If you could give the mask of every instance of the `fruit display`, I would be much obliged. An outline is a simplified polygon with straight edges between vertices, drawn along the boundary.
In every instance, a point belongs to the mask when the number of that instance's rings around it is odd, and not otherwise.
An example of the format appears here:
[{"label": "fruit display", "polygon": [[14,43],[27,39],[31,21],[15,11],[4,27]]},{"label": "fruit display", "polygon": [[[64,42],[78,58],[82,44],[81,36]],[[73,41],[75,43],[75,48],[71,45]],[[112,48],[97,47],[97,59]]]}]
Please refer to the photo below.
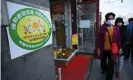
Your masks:
[{"label": "fruit display", "polygon": [[59,58],[67,59],[67,58],[71,55],[72,51],[71,49],[65,48],[60,49],[54,48],[54,57]]}]

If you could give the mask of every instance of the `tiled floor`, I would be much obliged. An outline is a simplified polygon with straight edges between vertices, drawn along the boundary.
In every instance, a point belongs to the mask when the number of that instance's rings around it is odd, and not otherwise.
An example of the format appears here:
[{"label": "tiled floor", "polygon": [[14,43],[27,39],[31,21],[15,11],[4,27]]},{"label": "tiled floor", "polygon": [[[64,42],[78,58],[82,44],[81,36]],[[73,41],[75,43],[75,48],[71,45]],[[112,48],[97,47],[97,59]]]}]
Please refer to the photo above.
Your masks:
[{"label": "tiled floor", "polygon": [[[105,80],[105,75],[103,75],[99,72],[101,72],[100,65],[100,60],[93,60],[92,67],[90,74],[90,75],[87,80]],[[124,61],[123,70],[122,68],[121,76],[121,80],[133,80],[133,66],[132,66],[130,61]],[[112,80],[115,80],[115,76],[114,79]],[[90,70],[89,69],[89,71],[90,71]]]}]

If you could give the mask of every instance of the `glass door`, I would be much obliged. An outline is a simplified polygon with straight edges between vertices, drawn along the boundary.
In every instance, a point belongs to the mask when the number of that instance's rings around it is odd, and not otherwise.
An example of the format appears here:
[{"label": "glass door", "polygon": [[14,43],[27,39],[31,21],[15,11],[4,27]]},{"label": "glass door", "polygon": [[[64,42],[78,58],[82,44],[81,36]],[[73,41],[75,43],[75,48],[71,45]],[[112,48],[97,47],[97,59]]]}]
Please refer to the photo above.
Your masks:
[{"label": "glass door", "polygon": [[92,54],[93,52],[94,54],[95,46],[95,33],[96,29],[95,31],[96,23],[96,3],[89,3],[87,4],[83,4],[81,5],[84,11],[84,16],[83,14],[80,18],[80,21],[85,20],[91,21],[90,22],[90,26],[86,28],[81,28],[79,25],[78,33],[80,34],[79,39],[79,43],[78,48],[79,52],[88,53]]}]

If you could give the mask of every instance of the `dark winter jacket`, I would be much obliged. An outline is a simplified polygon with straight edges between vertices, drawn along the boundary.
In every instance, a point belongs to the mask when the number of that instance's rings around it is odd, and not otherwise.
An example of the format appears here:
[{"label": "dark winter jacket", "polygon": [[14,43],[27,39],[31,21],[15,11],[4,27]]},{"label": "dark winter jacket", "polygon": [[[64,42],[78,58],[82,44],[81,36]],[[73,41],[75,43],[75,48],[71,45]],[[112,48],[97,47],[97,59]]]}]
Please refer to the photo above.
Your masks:
[{"label": "dark winter jacket", "polygon": [[124,47],[121,45],[126,43],[127,34],[126,36],[127,32],[126,34],[127,30],[127,29],[125,25],[124,25],[120,27],[119,26],[120,35],[120,39],[121,47]]},{"label": "dark winter jacket", "polygon": [[[127,40],[127,26],[124,25],[124,22],[122,18],[117,18],[115,22],[115,27],[116,25],[119,29],[120,33],[120,42],[121,46],[120,46],[124,51]],[[120,27],[117,26],[117,22],[118,23],[121,22],[122,24],[122,26]],[[124,53],[121,54],[124,55]]]},{"label": "dark winter jacket", "polygon": [[131,43],[133,49],[133,27],[132,29],[132,32]]},{"label": "dark winter jacket", "polygon": [[[106,32],[106,30],[109,25],[108,24],[104,24],[100,27],[99,38],[98,36],[99,45],[98,45],[100,49],[100,52],[102,52],[104,48],[104,44]],[[119,28],[115,26],[113,26],[114,28],[112,39],[112,43],[117,43],[118,47],[119,50],[120,48],[120,35]],[[119,55],[114,55],[111,57],[114,62],[116,63],[117,57]]]},{"label": "dark winter jacket", "polygon": [[[124,50],[126,46],[127,38],[127,26],[123,25],[124,26],[119,27],[120,35],[120,40],[121,48]],[[125,53],[124,52],[120,55],[124,55]]]}]

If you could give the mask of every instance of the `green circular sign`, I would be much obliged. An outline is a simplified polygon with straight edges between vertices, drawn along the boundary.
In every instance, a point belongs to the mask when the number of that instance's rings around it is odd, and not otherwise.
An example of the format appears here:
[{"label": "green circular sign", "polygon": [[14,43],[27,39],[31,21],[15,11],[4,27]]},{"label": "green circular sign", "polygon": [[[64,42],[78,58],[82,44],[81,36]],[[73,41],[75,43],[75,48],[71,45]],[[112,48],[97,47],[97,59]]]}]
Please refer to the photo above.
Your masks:
[{"label": "green circular sign", "polygon": [[21,9],[14,14],[13,15],[11,18],[10,22],[9,31],[11,38],[16,45],[24,49],[31,50],[37,49],[41,47],[48,42],[49,39],[51,35],[51,24],[47,17],[41,12],[38,10],[31,8],[23,8],[25,9]]}]

